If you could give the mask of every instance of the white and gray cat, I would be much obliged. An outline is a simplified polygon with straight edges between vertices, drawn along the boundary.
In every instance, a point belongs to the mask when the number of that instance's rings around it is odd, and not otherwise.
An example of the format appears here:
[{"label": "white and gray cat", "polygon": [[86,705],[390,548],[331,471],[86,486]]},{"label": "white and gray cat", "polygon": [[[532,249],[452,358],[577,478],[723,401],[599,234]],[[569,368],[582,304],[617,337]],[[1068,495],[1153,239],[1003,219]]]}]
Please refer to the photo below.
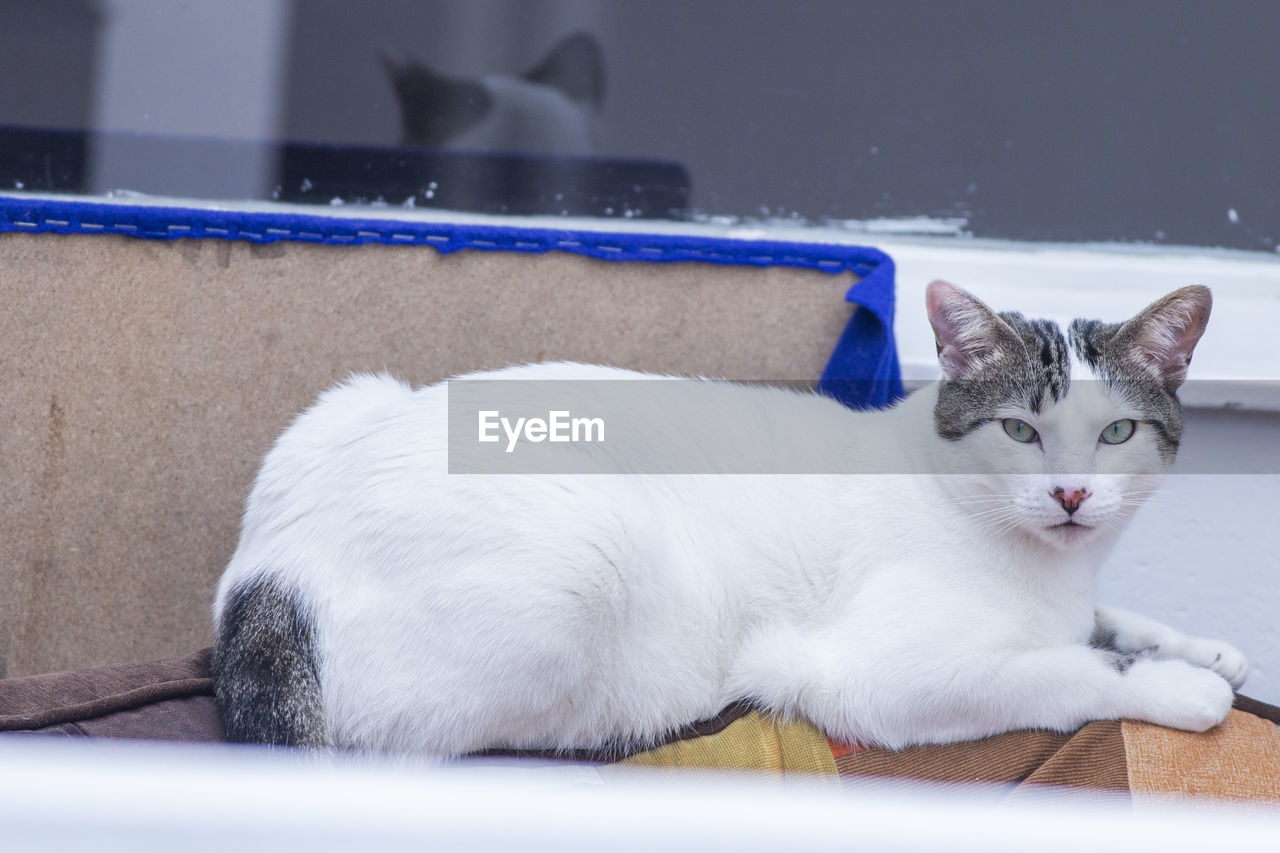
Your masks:
[{"label": "white and gray cat", "polygon": [[400,110],[404,145],[467,150],[572,155],[591,154],[595,148],[596,118],[603,106],[605,87],[603,52],[595,38],[582,32],[565,37],[538,64],[519,75],[492,73],[471,79],[443,74],[417,61],[400,61],[386,54],[381,58]]},{"label": "white and gray cat", "polygon": [[[447,385],[413,388],[388,376],[358,376],[327,392],[289,427],[267,455],[248,499],[240,542],[219,586],[214,610],[216,694],[232,740],[440,756],[497,748],[602,748],[651,743],[738,700],[811,721],[836,738],[891,747],[972,739],[1020,728],[1072,730],[1091,720],[1131,718],[1198,732],[1222,722],[1247,669],[1243,655],[1226,642],[1190,637],[1149,619],[1093,602],[1094,574],[1119,533],[1174,459],[1184,425],[1176,393],[1210,314],[1211,293],[1198,285],[1168,294],[1123,324],[1076,320],[1068,328],[991,309],[955,286],[935,281],[926,295],[944,377],[888,410],[857,412],[816,394],[708,380],[702,393],[726,433],[747,421],[783,436],[799,422],[848,435],[842,469],[876,473],[796,476],[466,476],[447,473]],[[478,376],[527,380],[647,378],[616,368],[556,363],[509,368]],[[611,454],[624,462],[663,454],[662,432],[639,430]]]}]

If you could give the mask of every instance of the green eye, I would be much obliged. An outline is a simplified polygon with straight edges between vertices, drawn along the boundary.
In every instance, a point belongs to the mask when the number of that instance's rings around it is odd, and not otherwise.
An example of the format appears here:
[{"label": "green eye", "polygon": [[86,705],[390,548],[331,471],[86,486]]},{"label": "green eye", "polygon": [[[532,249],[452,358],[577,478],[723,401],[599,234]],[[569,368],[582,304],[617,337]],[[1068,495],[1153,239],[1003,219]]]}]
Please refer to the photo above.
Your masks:
[{"label": "green eye", "polygon": [[1037,431],[1024,421],[1019,419],[1011,418],[1002,419],[1002,426],[1007,435],[1017,441],[1023,443],[1030,443],[1038,439]]},{"label": "green eye", "polygon": [[1134,433],[1136,425],[1135,421],[1131,419],[1122,419],[1109,424],[1102,432],[1099,438],[1101,442],[1113,445],[1121,444],[1128,440]]}]

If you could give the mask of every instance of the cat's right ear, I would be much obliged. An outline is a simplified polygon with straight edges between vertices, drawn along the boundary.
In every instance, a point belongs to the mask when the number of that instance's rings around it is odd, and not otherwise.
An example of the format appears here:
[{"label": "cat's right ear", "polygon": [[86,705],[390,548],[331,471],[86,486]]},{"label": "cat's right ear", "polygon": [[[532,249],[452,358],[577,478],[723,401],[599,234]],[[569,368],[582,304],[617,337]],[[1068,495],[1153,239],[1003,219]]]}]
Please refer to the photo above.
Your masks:
[{"label": "cat's right ear", "polygon": [[926,302],[929,319],[934,332],[939,362],[945,378],[955,382],[970,380],[986,366],[994,361],[1007,345],[1017,343],[1016,333],[984,303],[955,285],[939,280],[927,285]]},{"label": "cat's right ear", "polygon": [[394,84],[397,79],[403,74],[406,63],[393,54],[387,49],[383,49],[379,54],[379,59],[388,80]]},{"label": "cat's right ear", "polygon": [[576,33],[567,37],[557,44],[539,64],[524,74],[525,79],[531,82],[557,89],[569,99],[589,106],[598,112],[602,107],[605,95],[605,67],[602,48],[595,37],[586,33]]}]

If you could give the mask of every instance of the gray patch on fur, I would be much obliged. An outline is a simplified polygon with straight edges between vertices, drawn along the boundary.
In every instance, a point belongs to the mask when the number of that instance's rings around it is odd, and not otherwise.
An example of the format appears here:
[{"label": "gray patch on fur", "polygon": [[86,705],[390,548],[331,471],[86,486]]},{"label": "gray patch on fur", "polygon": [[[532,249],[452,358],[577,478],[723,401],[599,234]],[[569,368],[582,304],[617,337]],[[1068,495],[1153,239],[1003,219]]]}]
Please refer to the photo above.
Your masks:
[{"label": "gray patch on fur", "polygon": [[1141,652],[1124,653],[1117,650],[1098,650],[1100,654],[1104,657],[1110,666],[1120,674],[1126,673],[1131,666],[1140,658],[1144,656]]},{"label": "gray patch on fur", "polygon": [[1031,395],[1028,408],[1038,414],[1047,400],[1058,401],[1065,397],[1070,385],[1070,362],[1066,339],[1057,325],[1051,321],[1040,319],[1028,319],[1015,312],[1006,312],[999,315],[1017,334],[1024,348],[1026,361],[1026,384]]},{"label": "gray patch on fur", "polygon": [[1134,406],[1141,414],[1141,422],[1153,430],[1162,459],[1170,464],[1176,456],[1184,426],[1182,407],[1174,389],[1154,378],[1135,353],[1131,330],[1125,328],[1126,324],[1077,319],[1072,322],[1068,332],[1071,345],[1081,360],[1090,366],[1102,382],[1106,383],[1112,393]]},{"label": "gray patch on fur", "polygon": [[1052,321],[1026,318],[1017,312],[999,313],[1007,328],[997,330],[995,352],[977,375],[964,382],[943,380],[935,410],[935,429],[943,439],[958,440],[991,420],[1001,408],[1018,405],[1038,414],[1046,404],[1066,397],[1070,387],[1070,354],[1072,350],[1106,384],[1111,393],[1133,406],[1141,414],[1140,423],[1153,431],[1163,462],[1173,463],[1184,427],[1183,412],[1175,389],[1154,377],[1135,352],[1134,325],[1077,319],[1070,324],[1066,338]]},{"label": "gray patch on fur", "polygon": [[1099,624],[1095,623],[1095,626],[1088,640],[1088,645],[1093,648],[1103,650],[1115,650],[1116,632]]},{"label": "gray patch on fur", "polygon": [[1117,649],[1115,645],[1116,631],[1096,625],[1089,638],[1088,645],[1095,650],[1105,659],[1107,663],[1119,673],[1123,674],[1139,659],[1146,656],[1146,651],[1126,652]]},{"label": "gray patch on fur", "polygon": [[1047,402],[1061,400],[1069,390],[1069,352],[1065,338],[1057,325],[1048,320],[1028,319],[1016,312],[1005,312],[998,315],[1006,326],[997,329],[996,350],[978,374],[963,382],[943,380],[934,413],[936,431],[943,439],[958,440],[992,419],[1001,408],[1015,404],[1038,414]]},{"label": "gray patch on fur", "polygon": [[291,746],[322,747],[329,743],[322,709],[313,620],[293,592],[268,579],[260,579],[232,591],[217,632],[212,661],[216,700],[225,722],[229,741]]}]

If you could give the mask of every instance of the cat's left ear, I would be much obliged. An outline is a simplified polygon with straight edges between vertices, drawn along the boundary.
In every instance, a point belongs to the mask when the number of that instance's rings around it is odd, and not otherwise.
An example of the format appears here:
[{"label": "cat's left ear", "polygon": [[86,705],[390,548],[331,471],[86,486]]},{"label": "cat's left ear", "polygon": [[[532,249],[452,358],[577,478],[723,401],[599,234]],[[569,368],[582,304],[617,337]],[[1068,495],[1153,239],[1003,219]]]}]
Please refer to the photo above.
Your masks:
[{"label": "cat's left ear", "polygon": [[1007,353],[1022,351],[1022,346],[1014,330],[985,304],[959,287],[944,281],[934,281],[926,288],[926,308],[935,337],[939,362],[945,379],[955,382],[971,381]]},{"label": "cat's left ear", "polygon": [[1132,358],[1156,375],[1168,389],[1175,390],[1185,379],[1194,349],[1206,328],[1212,305],[1211,292],[1206,286],[1195,285],[1182,288],[1156,301],[1123,325],[1117,333],[1116,340],[1124,342]]}]

